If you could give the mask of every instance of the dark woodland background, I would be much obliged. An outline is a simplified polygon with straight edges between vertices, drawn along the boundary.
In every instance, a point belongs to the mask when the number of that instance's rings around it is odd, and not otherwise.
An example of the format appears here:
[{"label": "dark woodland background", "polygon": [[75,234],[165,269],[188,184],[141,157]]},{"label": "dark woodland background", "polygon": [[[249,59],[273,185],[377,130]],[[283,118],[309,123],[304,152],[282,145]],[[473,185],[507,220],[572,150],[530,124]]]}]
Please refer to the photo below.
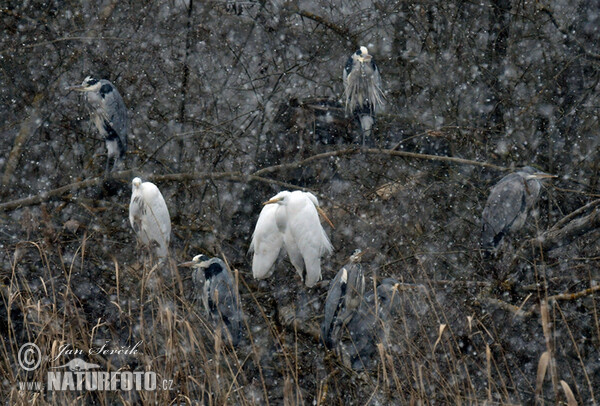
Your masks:
[{"label": "dark woodland background", "polygon": [[[3,403],[49,404],[80,401],[88,404],[137,403],[186,404],[519,404],[569,402],[596,404],[600,386],[600,325],[598,311],[599,253],[597,203],[600,89],[600,3],[592,0],[509,1],[229,1],[21,1],[0,1],[0,280],[1,390]],[[369,250],[363,258],[369,290],[382,277],[393,276],[406,284],[388,342],[372,370],[352,371],[311,334],[320,321],[327,283],[308,291],[282,256],[273,279],[266,282],[253,281],[248,246],[262,203],[282,189],[302,188],[316,193],[336,228],[326,228],[336,251],[322,260],[324,280],[331,279],[356,247]],[[46,369],[27,374],[16,362],[20,345],[31,340],[47,350],[66,342],[83,349],[107,340],[126,346],[140,339],[144,341],[143,358],[100,357],[86,360],[110,369],[152,370],[175,382],[176,390],[140,393],[29,393],[18,390],[17,381],[44,379]],[[495,258],[483,259],[479,247],[481,215],[490,187],[510,170],[529,164],[559,177],[545,186],[540,200],[522,232],[509,239]],[[246,319],[245,343],[234,352],[219,341],[193,296],[189,272],[173,266],[201,253],[225,258],[236,273]],[[126,168],[104,183],[105,147],[79,95],[64,89],[90,76],[112,80],[124,98],[131,120]],[[133,176],[155,182],[165,197],[173,221],[171,277],[151,278],[159,272],[141,256],[127,214]],[[368,46],[381,71],[386,100],[385,111],[378,116],[374,137],[361,149],[356,123],[343,112],[342,66],[359,45]]]}]

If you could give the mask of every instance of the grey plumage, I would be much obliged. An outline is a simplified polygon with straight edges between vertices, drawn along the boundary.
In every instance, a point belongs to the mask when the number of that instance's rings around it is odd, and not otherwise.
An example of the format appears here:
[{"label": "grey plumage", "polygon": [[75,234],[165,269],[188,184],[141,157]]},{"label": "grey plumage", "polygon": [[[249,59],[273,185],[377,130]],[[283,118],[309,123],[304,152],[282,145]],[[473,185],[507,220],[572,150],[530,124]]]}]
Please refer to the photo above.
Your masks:
[{"label": "grey plumage", "polygon": [[382,107],[384,102],[384,98],[381,86],[381,79],[379,70],[372,57],[368,52],[367,47],[361,46],[362,47],[350,56],[343,70],[344,93],[346,109],[347,113],[351,113],[359,120],[363,135],[363,145],[366,137],[370,136],[375,120],[375,115]]},{"label": "grey plumage", "polygon": [[398,282],[395,278],[386,278],[377,286],[376,291],[372,291],[365,295],[359,307],[345,327],[349,335],[349,339],[340,343],[338,350],[345,364],[355,370],[370,369],[377,357],[377,345],[381,343],[385,347],[389,346],[390,323],[399,305]]},{"label": "grey plumage", "polygon": [[83,92],[90,112],[91,119],[100,133],[104,138],[107,151],[106,173],[110,171],[110,160],[113,159],[113,169],[123,160],[127,149],[127,140],[129,128],[129,124],[127,110],[120,94],[116,88],[110,81],[103,79],[100,80],[87,76],[81,85],[69,87],[69,89]]},{"label": "grey plumage", "polygon": [[525,167],[518,171],[503,177],[492,189],[488,198],[482,214],[482,226],[481,245],[484,250],[492,250],[497,248],[505,236],[522,228],[525,223],[528,213],[534,206],[539,197],[543,179],[555,177],[538,171],[531,167]]},{"label": "grey plumage", "polygon": [[225,327],[228,333],[226,333],[234,347],[238,344],[241,335],[242,317],[242,313],[239,301],[238,295],[233,276],[224,262],[218,258],[210,258],[204,255],[197,255],[191,262],[181,265],[193,267],[192,280],[196,291],[201,300],[206,311],[217,326]]},{"label": "grey plumage", "polygon": [[348,263],[343,266],[338,272],[333,280],[331,281],[325,303],[324,316],[321,326],[321,337],[326,346],[331,349],[338,343],[340,336],[341,330],[353,316],[361,302],[364,293],[365,283],[364,273],[360,261],[362,254],[361,250],[356,250],[350,258]]}]

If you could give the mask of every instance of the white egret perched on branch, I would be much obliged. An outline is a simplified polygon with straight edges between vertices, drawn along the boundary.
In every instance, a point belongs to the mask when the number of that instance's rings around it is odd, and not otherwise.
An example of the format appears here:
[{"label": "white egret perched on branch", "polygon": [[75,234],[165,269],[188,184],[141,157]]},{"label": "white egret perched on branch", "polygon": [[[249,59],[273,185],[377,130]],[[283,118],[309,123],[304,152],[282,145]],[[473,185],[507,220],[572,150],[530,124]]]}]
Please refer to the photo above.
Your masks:
[{"label": "white egret perched on branch", "polygon": [[214,323],[219,326],[224,325],[229,335],[232,345],[236,346],[239,341],[241,333],[242,317],[242,313],[240,305],[238,292],[231,272],[225,263],[219,258],[210,258],[205,255],[197,255],[189,262],[184,263],[179,265],[194,268],[192,278],[196,292],[201,292],[200,296],[206,311],[211,317]]},{"label": "white egret perched on branch", "polygon": [[118,163],[122,161],[125,155],[127,148],[127,139],[129,127],[127,110],[120,94],[113,84],[109,81],[104,79],[100,80],[87,76],[81,85],[71,86],[66,89],[83,92],[85,99],[89,106],[92,120],[100,133],[104,138],[107,151],[106,173],[109,173],[111,169],[109,164],[112,157],[114,159],[112,169],[116,167]]},{"label": "white egret perched on branch", "polygon": [[368,52],[367,47],[361,46],[362,47],[350,56],[344,68],[343,73],[344,92],[346,108],[347,112],[353,114],[359,121],[361,126],[363,138],[363,146],[366,137],[370,136],[375,120],[375,114],[380,111],[384,103],[384,96],[381,87],[381,79],[379,70],[372,57]]},{"label": "white egret perched on branch", "polygon": [[520,171],[505,176],[493,187],[487,200],[482,216],[482,228],[481,245],[484,250],[493,250],[497,248],[505,236],[518,230],[524,225],[527,217],[528,211],[532,209],[539,197],[543,181],[550,178],[556,178],[556,176],[537,171],[533,167],[523,167]]},{"label": "white egret perched on branch", "polygon": [[349,321],[356,311],[362,301],[365,287],[365,282],[364,273],[360,262],[361,258],[364,253],[358,248],[352,255],[347,263],[339,271],[330,283],[328,292],[325,303],[324,316],[321,326],[321,336],[323,341],[328,348],[333,348],[338,342],[341,330]]},{"label": "white egret perched on branch", "polygon": [[321,269],[320,260],[322,255],[331,252],[333,248],[319,220],[319,213],[333,228],[333,225],[319,206],[318,200],[312,193],[299,191],[282,191],[265,203],[256,225],[250,247],[250,252],[254,252],[252,269],[254,277],[258,279],[269,277],[272,273],[272,268],[282,246],[284,245],[291,262],[307,287],[313,287],[321,278]]},{"label": "white egret perched on branch", "polygon": [[170,217],[166,203],[160,191],[157,186],[150,182],[143,182],[138,176],[132,180],[132,194],[129,209],[129,217],[132,227],[141,243],[151,249],[154,249],[158,258],[165,258],[168,254],[168,248],[170,239],[171,227]]}]

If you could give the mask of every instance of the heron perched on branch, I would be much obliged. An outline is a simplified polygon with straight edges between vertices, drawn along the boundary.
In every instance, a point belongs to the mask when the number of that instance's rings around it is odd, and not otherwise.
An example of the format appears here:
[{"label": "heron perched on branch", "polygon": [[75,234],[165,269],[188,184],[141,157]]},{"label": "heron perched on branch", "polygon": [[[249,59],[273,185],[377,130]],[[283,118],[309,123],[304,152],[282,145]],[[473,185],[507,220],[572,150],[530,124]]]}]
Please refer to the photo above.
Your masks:
[{"label": "heron perched on branch", "polygon": [[265,203],[257,221],[250,246],[250,252],[254,252],[252,269],[254,278],[262,279],[270,276],[273,272],[272,267],[279,254],[281,247],[285,247],[292,264],[305,283],[307,287],[313,287],[321,278],[321,269],[320,260],[322,255],[331,252],[333,248],[319,220],[319,213],[333,228],[333,225],[320,207],[318,200],[314,195],[308,192],[296,191],[292,192],[282,191]]},{"label": "heron perched on branch", "polygon": [[516,172],[503,177],[492,189],[486,203],[482,216],[482,226],[481,245],[484,250],[489,251],[496,249],[506,235],[513,233],[522,228],[525,223],[528,213],[534,206],[539,197],[543,181],[557,176],[538,171],[531,167],[527,166]]},{"label": "heron perched on branch", "polygon": [[358,249],[352,255],[347,263],[338,272],[335,277],[330,283],[324,309],[324,317],[321,326],[321,337],[326,346],[331,349],[337,344],[340,335],[340,331],[349,321],[357,310],[363,298],[365,283],[364,273],[360,261],[364,252]]},{"label": "heron perched on branch", "polygon": [[99,80],[88,76],[84,79],[83,84],[69,87],[68,90],[75,90],[84,93],[84,97],[90,110],[92,120],[100,133],[104,138],[107,151],[106,174],[111,171],[110,160],[113,159],[112,170],[124,159],[127,148],[127,139],[129,127],[127,110],[120,94],[116,88],[110,81],[103,79]]},{"label": "heron perched on branch", "polygon": [[375,114],[380,111],[384,103],[384,96],[381,87],[381,79],[379,70],[374,60],[366,47],[363,46],[349,57],[343,71],[344,92],[346,109],[347,113],[353,114],[360,123],[362,132],[362,141],[364,146],[365,139],[371,135],[372,129],[375,122]]},{"label": "heron perched on branch", "polygon": [[336,349],[346,365],[355,370],[360,370],[371,367],[378,353],[377,345],[381,344],[386,348],[389,344],[390,324],[400,303],[400,297],[398,292],[399,282],[393,278],[386,278],[377,285],[376,290],[366,294],[358,307],[346,325],[345,329],[349,334],[349,340],[340,341]]},{"label": "heron perched on branch", "polygon": [[150,182],[143,182],[138,176],[132,180],[132,194],[129,209],[129,217],[131,225],[139,240],[142,244],[154,250],[158,258],[163,258],[167,257],[171,230],[171,225],[169,212],[165,201],[160,191],[157,186]]},{"label": "heron perched on branch", "polygon": [[[180,265],[194,268],[192,278],[196,291],[201,298],[203,304],[206,311],[217,326],[224,326],[229,334],[229,338],[233,346],[237,345],[241,335],[242,317],[242,311],[240,305],[238,292],[231,272],[225,263],[219,258],[210,258],[205,255],[197,255],[189,262],[184,263]],[[225,334],[225,329],[221,331]]]}]

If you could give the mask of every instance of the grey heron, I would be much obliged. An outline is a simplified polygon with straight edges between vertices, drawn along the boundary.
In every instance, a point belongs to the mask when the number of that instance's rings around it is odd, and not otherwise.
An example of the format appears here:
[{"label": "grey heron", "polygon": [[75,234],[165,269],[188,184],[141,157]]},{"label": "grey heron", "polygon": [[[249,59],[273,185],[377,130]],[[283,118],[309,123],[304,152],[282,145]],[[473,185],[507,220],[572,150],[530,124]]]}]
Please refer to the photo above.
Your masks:
[{"label": "grey heron", "polygon": [[313,287],[321,278],[321,256],[331,252],[333,248],[319,220],[319,213],[333,228],[333,225],[319,206],[318,200],[312,193],[299,191],[282,191],[265,203],[257,221],[250,246],[250,252],[254,252],[252,268],[254,278],[263,279],[270,276],[273,272],[272,268],[282,246],[285,247],[292,264],[305,283],[307,287]]},{"label": "grey heron", "polygon": [[111,157],[113,160],[112,170],[123,160],[127,149],[127,140],[129,128],[129,124],[127,110],[120,94],[114,85],[109,81],[105,79],[96,79],[89,76],[84,79],[81,85],[72,86],[67,89],[82,92],[90,110],[91,118],[99,132],[104,138],[107,151],[107,157],[105,173],[107,174],[111,171],[110,164]]},{"label": "grey heron", "polygon": [[[192,280],[196,291],[200,297],[206,311],[217,326],[225,326],[228,336],[233,346],[238,345],[241,334],[243,317],[239,301],[239,297],[232,273],[224,262],[219,258],[211,258],[202,254],[194,257],[191,261],[179,265],[193,268]],[[225,329],[221,331],[225,334]]]},{"label": "grey heron", "polygon": [[324,307],[324,318],[321,325],[321,337],[326,346],[331,349],[336,345],[339,338],[340,331],[352,317],[362,301],[365,287],[365,281],[363,269],[360,263],[361,258],[364,253],[359,248],[352,255],[347,263],[338,272],[330,284]]},{"label": "grey heron", "polygon": [[377,285],[376,290],[368,293],[346,326],[350,338],[338,345],[338,350],[345,364],[355,370],[361,370],[369,367],[375,360],[377,353],[377,344],[389,345],[390,323],[399,304],[399,296],[398,292],[399,282],[393,278],[386,278]]},{"label": "grey heron", "polygon": [[160,191],[157,186],[150,182],[143,182],[138,176],[132,180],[132,194],[129,209],[129,217],[131,225],[139,240],[142,244],[154,250],[158,258],[166,258],[168,254],[168,248],[170,239],[171,225],[169,212],[165,201]]},{"label": "grey heron", "polygon": [[527,166],[516,172],[506,175],[492,188],[482,214],[482,224],[481,245],[484,250],[489,251],[497,248],[505,236],[522,228],[525,223],[528,213],[534,206],[539,197],[543,180],[557,177],[538,171],[531,167]]},{"label": "grey heron", "polygon": [[344,92],[346,109],[347,113],[353,114],[360,122],[363,140],[363,146],[366,138],[370,136],[375,120],[375,114],[380,111],[384,103],[384,97],[382,89],[380,72],[374,60],[366,47],[362,46],[358,50],[349,57],[343,71]]}]

